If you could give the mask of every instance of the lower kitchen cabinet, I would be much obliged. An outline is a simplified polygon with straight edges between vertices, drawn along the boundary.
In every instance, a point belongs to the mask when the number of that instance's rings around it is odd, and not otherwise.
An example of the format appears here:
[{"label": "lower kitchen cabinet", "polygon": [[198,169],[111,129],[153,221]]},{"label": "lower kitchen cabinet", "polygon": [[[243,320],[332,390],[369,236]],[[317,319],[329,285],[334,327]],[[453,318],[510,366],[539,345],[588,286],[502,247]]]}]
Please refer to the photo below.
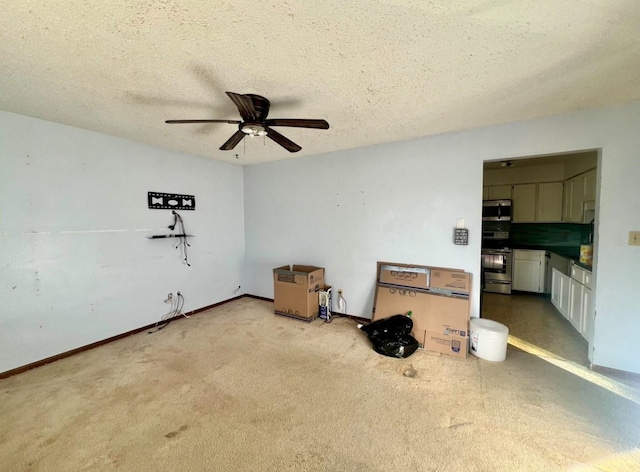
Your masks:
[{"label": "lower kitchen cabinet", "polygon": [[569,281],[569,302],[568,319],[577,331],[582,331],[583,314],[582,305],[583,285],[572,277]]},{"label": "lower kitchen cabinet", "polygon": [[545,284],[545,251],[533,250],[513,250],[513,256],[514,260],[513,265],[512,290],[517,290],[538,293],[543,293]]},{"label": "lower kitchen cabinet", "polygon": [[552,272],[552,281],[551,302],[565,318],[568,318],[569,308],[569,284],[570,278],[566,275],[553,267]]},{"label": "lower kitchen cabinet", "polygon": [[590,344],[593,340],[594,322],[594,311],[592,293],[592,289],[582,283],[587,275],[590,279],[590,273],[578,267],[572,266],[571,272],[575,277],[570,277],[566,275],[554,268],[552,269],[551,298],[551,302],[563,316],[569,320],[572,325]]},{"label": "lower kitchen cabinet", "polygon": [[582,302],[582,321],[581,334],[589,343],[593,342],[594,325],[595,321],[594,316],[595,314],[593,304],[592,290],[584,285],[583,289]]}]

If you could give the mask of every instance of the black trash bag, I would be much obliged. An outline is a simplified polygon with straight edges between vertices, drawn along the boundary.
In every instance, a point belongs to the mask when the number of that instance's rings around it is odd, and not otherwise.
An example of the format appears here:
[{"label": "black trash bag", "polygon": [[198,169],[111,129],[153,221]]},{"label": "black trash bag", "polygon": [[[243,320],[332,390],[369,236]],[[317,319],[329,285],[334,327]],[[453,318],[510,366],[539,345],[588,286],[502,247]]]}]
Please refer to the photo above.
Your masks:
[{"label": "black trash bag", "polygon": [[370,323],[369,325],[363,326],[360,329],[366,333],[373,346],[373,349],[380,354],[391,357],[402,358],[406,358],[415,352],[419,348],[419,343],[414,337],[410,335],[413,325],[411,318],[403,315],[394,315],[392,317]]},{"label": "black trash bag", "polygon": [[418,349],[419,345],[418,341],[412,336],[407,334],[393,337],[386,337],[371,339],[370,337],[374,350],[378,353],[386,356],[400,358],[405,358],[410,356]]},{"label": "black trash bag", "polygon": [[360,328],[363,331],[367,334],[369,338],[374,337],[379,337],[391,333],[396,335],[409,334],[411,333],[413,326],[413,322],[411,318],[404,315],[399,314],[391,317],[376,321]]}]

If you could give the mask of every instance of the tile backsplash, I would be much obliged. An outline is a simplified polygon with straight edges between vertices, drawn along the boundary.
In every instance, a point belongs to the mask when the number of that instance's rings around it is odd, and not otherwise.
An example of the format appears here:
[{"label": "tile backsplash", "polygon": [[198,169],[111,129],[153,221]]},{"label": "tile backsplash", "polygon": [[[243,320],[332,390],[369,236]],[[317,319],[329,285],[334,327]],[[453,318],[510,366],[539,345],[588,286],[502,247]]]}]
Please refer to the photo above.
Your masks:
[{"label": "tile backsplash", "polygon": [[511,223],[511,237],[514,247],[518,245],[573,247],[589,243],[591,229],[591,225],[587,224],[557,223]]}]

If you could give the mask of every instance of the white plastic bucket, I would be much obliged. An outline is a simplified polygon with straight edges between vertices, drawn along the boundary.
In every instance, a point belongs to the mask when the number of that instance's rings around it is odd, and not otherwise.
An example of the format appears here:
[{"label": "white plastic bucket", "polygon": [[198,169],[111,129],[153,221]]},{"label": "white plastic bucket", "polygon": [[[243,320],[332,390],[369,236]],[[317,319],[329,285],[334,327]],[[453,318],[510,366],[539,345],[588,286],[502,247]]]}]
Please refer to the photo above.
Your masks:
[{"label": "white plastic bucket", "polygon": [[477,357],[485,360],[497,362],[504,361],[506,357],[508,335],[509,329],[504,325],[492,320],[476,318],[471,318],[470,323],[470,352]]}]

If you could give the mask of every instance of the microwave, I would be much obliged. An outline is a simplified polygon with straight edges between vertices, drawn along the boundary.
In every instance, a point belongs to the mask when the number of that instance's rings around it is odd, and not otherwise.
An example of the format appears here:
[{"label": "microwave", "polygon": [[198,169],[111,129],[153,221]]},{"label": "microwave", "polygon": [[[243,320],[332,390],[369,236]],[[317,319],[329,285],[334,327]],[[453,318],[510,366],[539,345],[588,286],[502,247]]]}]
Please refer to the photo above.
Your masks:
[{"label": "microwave", "polygon": [[483,202],[482,221],[511,221],[512,217],[512,200],[487,200]]}]

